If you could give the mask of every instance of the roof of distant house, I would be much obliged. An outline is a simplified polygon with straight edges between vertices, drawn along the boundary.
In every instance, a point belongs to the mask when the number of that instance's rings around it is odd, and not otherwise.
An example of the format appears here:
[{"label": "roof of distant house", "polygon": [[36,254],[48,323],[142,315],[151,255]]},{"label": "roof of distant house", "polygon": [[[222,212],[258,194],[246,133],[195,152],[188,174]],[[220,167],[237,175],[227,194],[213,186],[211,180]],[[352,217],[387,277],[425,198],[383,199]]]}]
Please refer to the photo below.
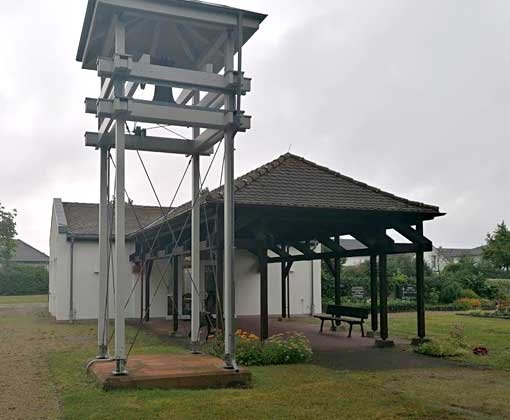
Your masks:
[{"label": "roof of distant house", "polygon": [[23,241],[19,239],[15,239],[16,245],[15,252],[11,260],[11,261],[19,263],[39,263],[44,264],[48,263],[49,259],[48,255],[38,250],[32,246]]},{"label": "roof of distant house", "polygon": [[480,257],[483,253],[483,246],[472,248],[441,248],[443,247],[436,248],[437,253],[447,258],[475,257]]}]

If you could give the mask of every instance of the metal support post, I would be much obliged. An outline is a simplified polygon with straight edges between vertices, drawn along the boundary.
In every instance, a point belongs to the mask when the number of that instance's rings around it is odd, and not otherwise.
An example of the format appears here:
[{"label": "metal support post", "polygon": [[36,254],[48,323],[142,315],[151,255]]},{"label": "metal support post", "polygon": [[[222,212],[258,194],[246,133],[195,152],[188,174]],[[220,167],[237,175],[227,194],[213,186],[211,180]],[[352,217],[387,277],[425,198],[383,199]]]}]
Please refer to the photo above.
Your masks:
[{"label": "metal support post", "polygon": [[[197,154],[192,156],[192,204],[191,227],[191,286],[192,292],[191,315],[191,351],[194,353],[199,353],[200,343],[199,330],[200,332],[200,315],[202,307],[202,299],[200,275],[200,156]],[[197,139],[200,134],[200,128],[193,128],[193,139]],[[199,92],[193,93],[193,104],[196,105],[199,101]]]},{"label": "metal support post", "polygon": [[192,196],[193,194],[192,205],[191,230],[192,234],[191,257],[191,287],[192,291],[191,326],[191,349],[193,353],[199,352],[199,340],[200,318],[201,305],[200,278],[200,188],[200,166],[199,155],[194,155],[192,161]]},{"label": "metal support post", "polygon": [[[127,374],[126,367],[124,306],[126,298],[125,293],[125,283],[128,278],[128,262],[126,253],[125,238],[125,127],[126,121],[124,115],[120,114],[116,116],[115,125],[116,167],[116,188],[115,211],[115,251],[114,268],[116,277],[115,300],[116,304],[115,319],[115,357],[116,363],[114,375],[123,375]],[[125,54],[125,27],[117,15],[115,21],[115,52],[118,54]],[[123,98],[125,91],[125,82],[118,78],[114,83],[114,94],[115,98]]]},{"label": "metal support post", "polygon": [[[224,194],[224,285],[225,349],[224,359],[226,368],[231,369],[236,368],[235,357],[235,345],[234,328],[233,330],[235,304],[234,299],[234,195],[233,185],[234,181],[234,128],[231,124],[225,131],[225,171]],[[234,51],[234,41],[232,32],[229,32],[225,48],[225,72],[233,71]],[[233,95],[226,95],[225,100],[225,109],[233,112],[235,99]]]},{"label": "metal support post", "polygon": [[107,148],[100,148],[100,194],[99,217],[99,262],[98,307],[98,326],[97,330],[98,348],[97,359],[108,359],[108,328],[109,314],[107,298],[108,294],[108,278],[109,234],[108,217],[109,195],[108,191],[109,177],[109,161]]}]

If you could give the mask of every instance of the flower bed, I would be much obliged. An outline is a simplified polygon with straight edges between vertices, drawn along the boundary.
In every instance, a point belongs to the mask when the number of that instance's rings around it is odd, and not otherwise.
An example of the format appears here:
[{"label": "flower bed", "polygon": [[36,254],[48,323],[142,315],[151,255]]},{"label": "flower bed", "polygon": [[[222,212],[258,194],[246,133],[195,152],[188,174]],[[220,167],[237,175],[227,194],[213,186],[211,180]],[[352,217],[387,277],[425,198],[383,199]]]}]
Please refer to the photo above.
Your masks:
[{"label": "flower bed", "polygon": [[[273,335],[263,342],[255,335],[239,330],[236,333],[236,359],[239,364],[246,366],[306,363],[310,361],[313,353],[308,338],[301,333],[291,332]],[[205,346],[205,351],[210,354],[218,357],[222,357],[224,353],[224,339],[222,335],[218,335]]]},{"label": "flower bed", "polygon": [[467,313],[458,314],[458,315],[467,316],[486,318],[505,319],[510,319],[510,313],[505,311],[499,311],[499,310],[488,312],[490,311],[483,311],[477,310],[479,311],[474,311]]}]

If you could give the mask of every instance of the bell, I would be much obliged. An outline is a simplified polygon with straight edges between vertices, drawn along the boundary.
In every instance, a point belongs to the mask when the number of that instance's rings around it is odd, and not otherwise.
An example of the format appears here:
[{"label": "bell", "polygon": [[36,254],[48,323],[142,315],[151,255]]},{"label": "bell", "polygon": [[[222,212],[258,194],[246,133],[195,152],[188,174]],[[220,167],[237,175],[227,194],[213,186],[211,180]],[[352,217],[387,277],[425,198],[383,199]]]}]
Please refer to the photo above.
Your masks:
[{"label": "bell", "polygon": [[172,87],[162,86],[157,86],[159,85],[155,86],[153,101],[161,102],[165,102],[175,104],[175,100],[173,96],[173,92]]},{"label": "bell", "polygon": [[[175,105],[175,100],[173,96],[173,91],[172,87],[155,85],[153,101],[170,103]],[[174,63],[170,58],[166,57],[151,57],[151,64],[168,67],[173,67]]]}]

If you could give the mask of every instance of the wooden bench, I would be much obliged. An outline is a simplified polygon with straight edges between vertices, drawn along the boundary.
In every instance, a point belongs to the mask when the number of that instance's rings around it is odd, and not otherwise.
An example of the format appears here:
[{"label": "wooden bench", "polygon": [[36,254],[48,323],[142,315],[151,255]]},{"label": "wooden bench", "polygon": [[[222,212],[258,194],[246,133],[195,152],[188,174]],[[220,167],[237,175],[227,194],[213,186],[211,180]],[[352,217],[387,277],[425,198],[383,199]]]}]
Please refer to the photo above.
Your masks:
[{"label": "wooden bench", "polygon": [[323,332],[324,321],[331,321],[332,329],[344,322],[349,324],[349,332],[348,337],[351,337],[353,325],[360,325],[362,336],[365,337],[363,324],[365,319],[367,319],[370,312],[368,309],[337,305],[328,305],[325,314],[313,316],[321,320],[320,332]]}]

